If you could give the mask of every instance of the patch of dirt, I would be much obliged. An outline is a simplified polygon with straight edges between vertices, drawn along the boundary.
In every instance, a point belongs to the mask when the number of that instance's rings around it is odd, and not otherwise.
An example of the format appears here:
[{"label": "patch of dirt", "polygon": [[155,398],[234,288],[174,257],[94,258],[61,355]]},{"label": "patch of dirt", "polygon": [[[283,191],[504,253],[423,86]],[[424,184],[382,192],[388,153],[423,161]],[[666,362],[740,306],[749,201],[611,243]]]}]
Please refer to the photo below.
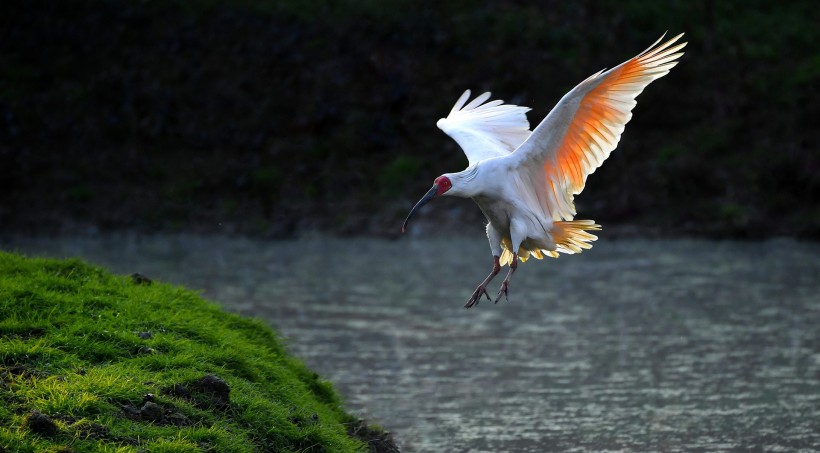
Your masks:
[{"label": "patch of dirt", "polygon": [[45,329],[40,327],[36,327],[29,329],[15,332],[11,332],[7,333],[5,332],[0,333],[0,337],[11,340],[15,339],[19,340],[24,341],[34,338],[39,338],[45,333]]},{"label": "patch of dirt", "polygon": [[131,404],[119,405],[127,418],[137,421],[149,422],[158,425],[188,426],[192,424],[191,420],[186,416],[180,412],[172,404],[159,404],[152,401],[146,401],[138,408]]},{"label": "patch of dirt", "polygon": [[46,436],[52,436],[56,434],[58,430],[56,425],[51,418],[35,409],[26,417],[25,426],[27,426],[29,430],[38,434]]},{"label": "patch of dirt", "polygon": [[153,282],[150,278],[142,274],[138,273],[133,273],[129,275],[129,276],[132,282],[137,285],[151,285]]},{"label": "patch of dirt", "polygon": [[86,419],[59,414],[53,414],[53,418],[64,422],[69,429],[73,431],[74,437],[85,439],[102,440],[130,445],[139,445],[139,440],[135,438],[112,435],[109,427],[100,424]]},{"label": "patch of dirt", "polygon": [[44,378],[49,376],[49,373],[35,369],[26,365],[16,364],[17,365],[4,366],[0,366],[0,381],[9,381],[13,376],[17,376],[28,379],[33,378]]},{"label": "patch of dirt", "polygon": [[230,400],[230,387],[224,380],[215,375],[209,374],[195,381],[186,383],[176,383],[162,390],[163,394],[183,399],[192,403],[198,407],[207,409],[212,407],[223,409],[228,407]]},{"label": "patch of dirt", "polygon": [[400,451],[394,440],[389,432],[370,427],[364,420],[359,420],[349,427],[347,432],[350,436],[358,439],[367,444],[371,453],[399,453]]},{"label": "patch of dirt", "polygon": [[69,428],[73,429],[77,437],[84,438],[88,438],[98,440],[102,439],[113,440],[119,440],[110,434],[109,428],[98,423],[70,416],[66,416],[59,414],[55,414],[53,418],[63,421]]},{"label": "patch of dirt", "polygon": [[100,440],[101,439],[112,439],[109,428],[100,424],[94,422],[87,424],[80,424],[75,427],[77,435],[80,437]]},{"label": "patch of dirt", "polygon": [[176,383],[162,390],[162,393],[171,396],[179,398],[186,400],[190,400],[192,395],[188,388],[184,384],[180,384]]}]

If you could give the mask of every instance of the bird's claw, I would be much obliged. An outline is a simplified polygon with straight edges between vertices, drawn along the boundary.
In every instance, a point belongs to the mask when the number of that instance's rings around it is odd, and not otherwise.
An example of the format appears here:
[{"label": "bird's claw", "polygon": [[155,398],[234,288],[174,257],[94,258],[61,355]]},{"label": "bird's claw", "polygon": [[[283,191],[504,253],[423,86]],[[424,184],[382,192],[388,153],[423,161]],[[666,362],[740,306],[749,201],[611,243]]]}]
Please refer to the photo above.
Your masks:
[{"label": "bird's claw", "polygon": [[504,296],[506,301],[508,301],[508,281],[504,280],[506,281],[503,281],[501,287],[495,300],[494,303],[497,304],[501,298],[502,294]]},{"label": "bird's claw", "polygon": [[469,300],[465,306],[465,308],[471,308],[476,305],[477,305],[480,300],[482,295],[486,296],[488,300],[491,300],[484,286],[480,286],[476,288],[476,289]]}]

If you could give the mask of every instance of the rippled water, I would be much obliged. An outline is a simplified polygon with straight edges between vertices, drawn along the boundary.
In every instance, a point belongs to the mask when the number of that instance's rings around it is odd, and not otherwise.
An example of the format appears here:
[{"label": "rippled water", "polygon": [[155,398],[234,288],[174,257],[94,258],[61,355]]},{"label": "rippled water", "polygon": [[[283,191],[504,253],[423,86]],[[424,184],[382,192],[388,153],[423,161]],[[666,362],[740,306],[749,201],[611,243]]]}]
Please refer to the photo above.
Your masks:
[{"label": "rippled water", "polygon": [[758,449],[767,451],[820,450],[820,244],[778,240],[760,243],[685,241],[602,240],[582,255],[522,264],[511,283],[509,302],[483,303],[469,311],[461,307],[492,264],[488,247],[478,231],[473,239],[336,240],[319,238],[280,242],[189,236],[115,236],[96,239],[6,239],[2,248],[55,256],[81,256],[121,273],[140,272],[153,278],[184,284],[235,311],[265,319],[287,337],[291,350],[339,387],[352,410],[391,429],[405,452],[588,451],[622,450],[657,451]]}]

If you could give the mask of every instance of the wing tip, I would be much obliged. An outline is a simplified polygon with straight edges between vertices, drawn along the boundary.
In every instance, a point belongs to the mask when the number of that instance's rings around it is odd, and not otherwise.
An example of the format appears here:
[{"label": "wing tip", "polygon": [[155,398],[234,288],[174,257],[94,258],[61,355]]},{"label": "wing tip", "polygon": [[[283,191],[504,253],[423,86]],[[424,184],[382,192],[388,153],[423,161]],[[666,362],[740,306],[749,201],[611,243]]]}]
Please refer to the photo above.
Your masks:
[{"label": "wing tip", "polygon": [[672,49],[667,49],[677,42],[685,33],[683,32],[678,34],[662,43],[661,42],[669,31],[665,31],[654,43],[641,53],[637,55],[636,59],[648,59],[656,56],[662,54],[672,53],[684,47],[689,42],[684,42],[679,44]]},{"label": "wing tip", "polygon": [[450,115],[460,110],[464,105],[469,98],[471,94],[471,89],[466,89],[458,99],[450,111]]}]

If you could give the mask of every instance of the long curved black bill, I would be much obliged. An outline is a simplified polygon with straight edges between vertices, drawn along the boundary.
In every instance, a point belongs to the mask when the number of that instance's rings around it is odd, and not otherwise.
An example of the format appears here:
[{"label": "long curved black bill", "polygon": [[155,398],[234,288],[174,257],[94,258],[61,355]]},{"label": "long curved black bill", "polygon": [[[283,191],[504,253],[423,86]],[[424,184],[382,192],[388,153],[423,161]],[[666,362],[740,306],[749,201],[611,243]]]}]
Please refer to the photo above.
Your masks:
[{"label": "long curved black bill", "polygon": [[432,188],[420,199],[412,209],[405,220],[402,229],[402,233],[406,232],[407,225],[416,212],[424,205],[436,196],[438,190],[438,186],[434,184]]}]

